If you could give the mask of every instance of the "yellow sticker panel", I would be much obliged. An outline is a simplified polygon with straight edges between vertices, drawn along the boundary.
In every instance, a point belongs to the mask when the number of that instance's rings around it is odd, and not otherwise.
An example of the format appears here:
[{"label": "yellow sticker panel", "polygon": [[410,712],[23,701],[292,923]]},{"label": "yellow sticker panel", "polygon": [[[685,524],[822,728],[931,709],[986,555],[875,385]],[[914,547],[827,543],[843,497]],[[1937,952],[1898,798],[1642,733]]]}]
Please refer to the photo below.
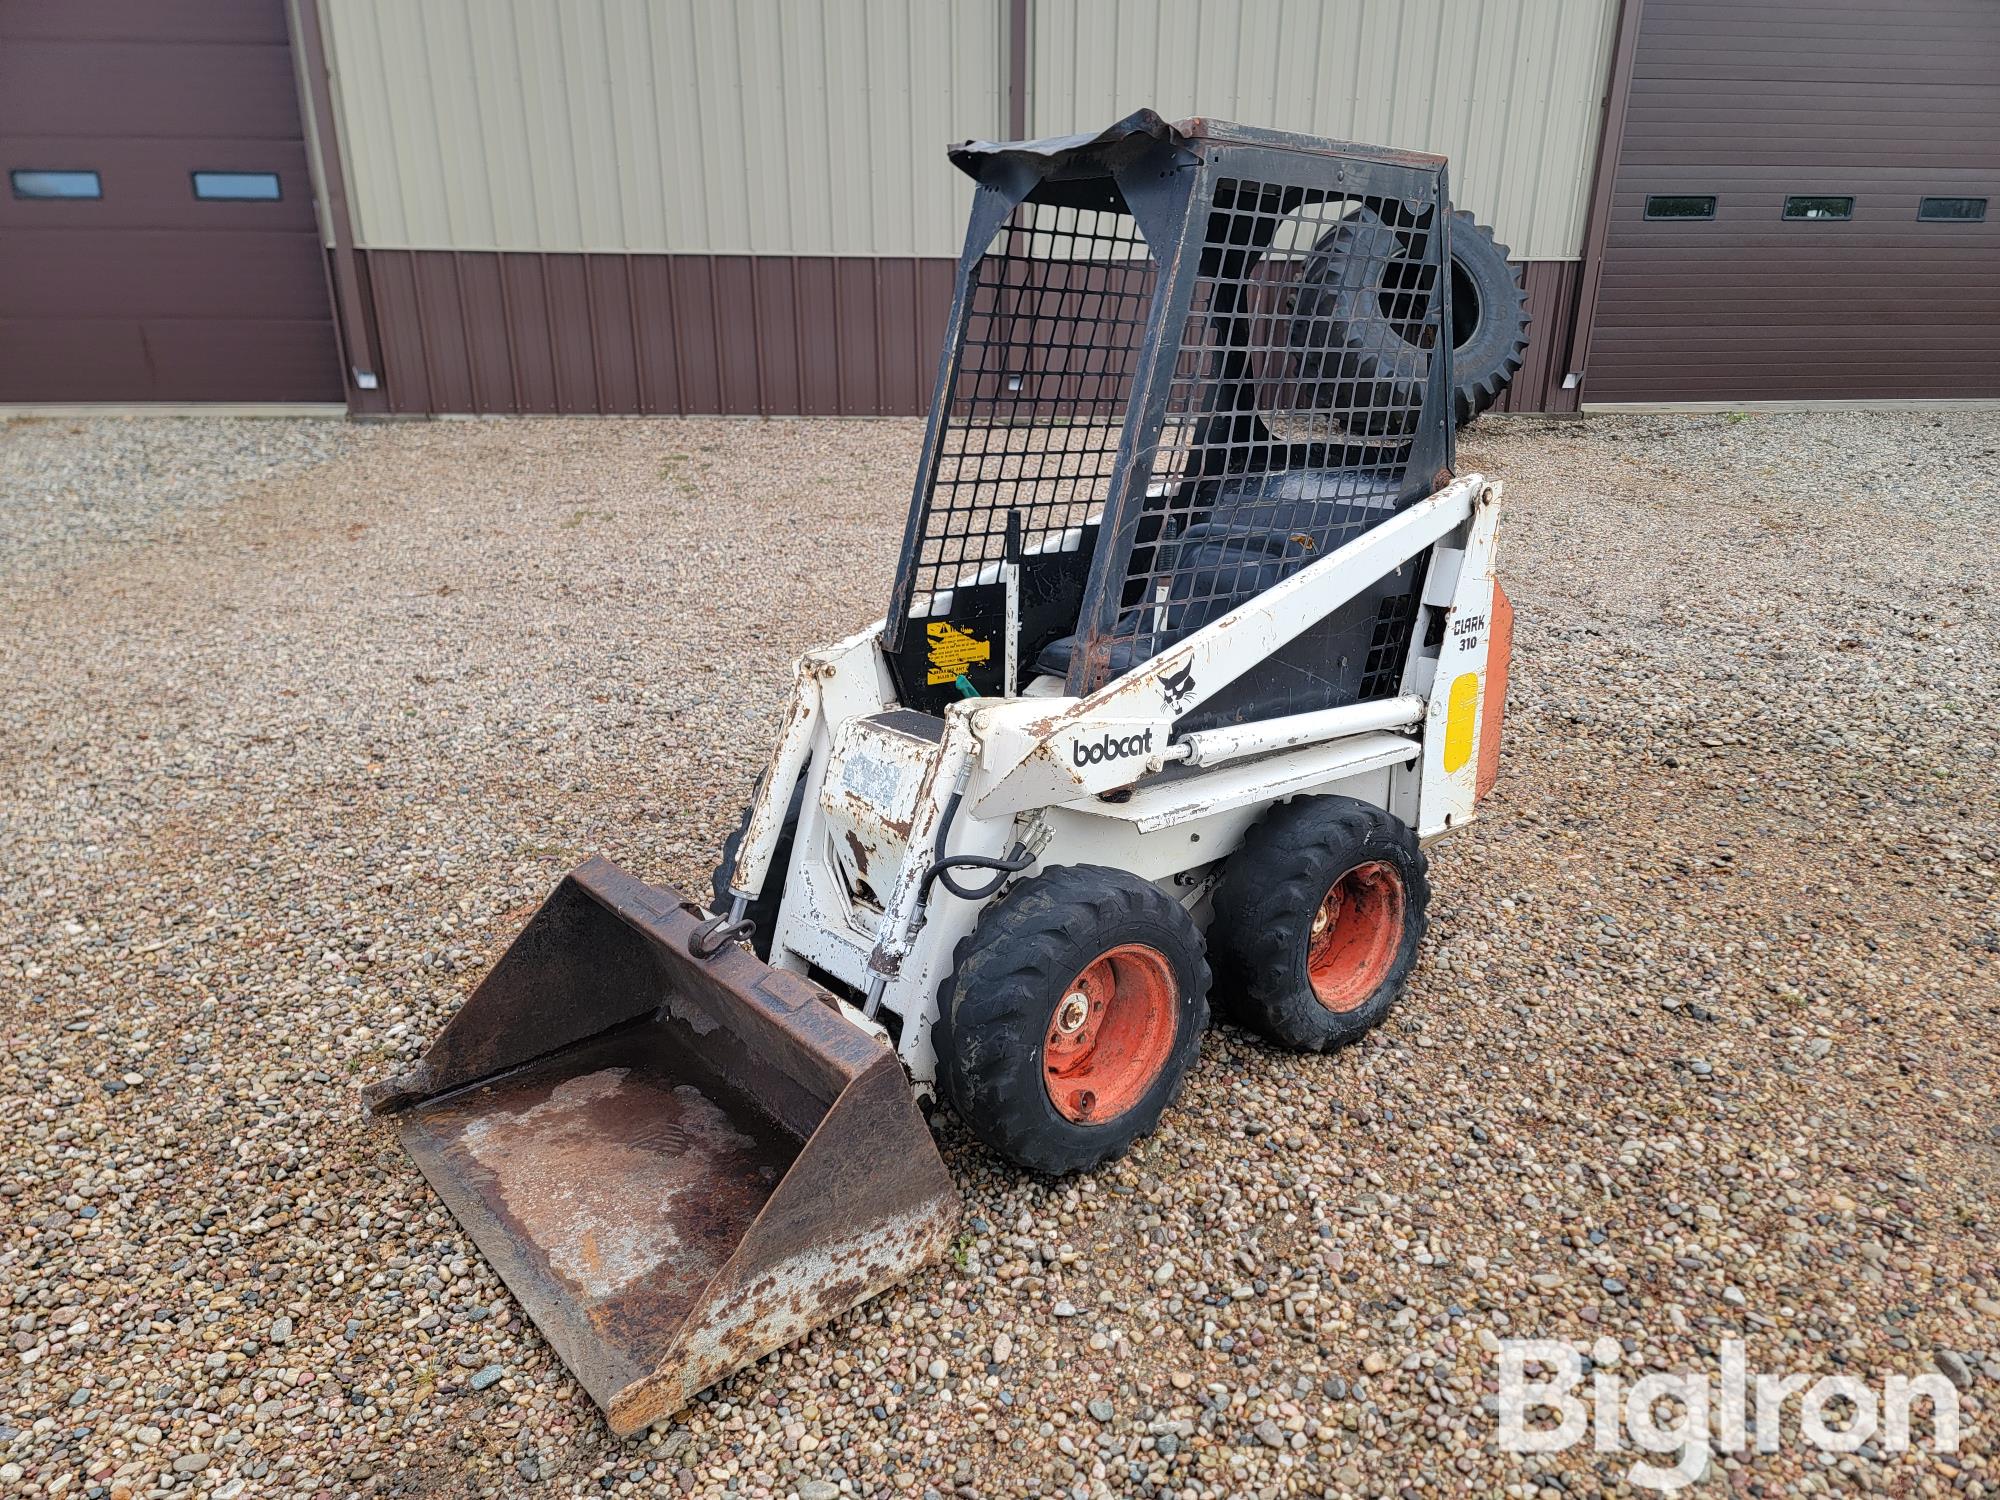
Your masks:
[{"label": "yellow sticker panel", "polygon": [[948,622],[937,622],[926,625],[928,642],[927,685],[952,684],[974,664],[990,661],[992,653],[992,643]]},{"label": "yellow sticker panel", "polygon": [[1442,761],[1443,770],[1448,774],[1457,772],[1469,762],[1473,750],[1479,692],[1478,673],[1468,672],[1459,675],[1453,682],[1449,692]]}]

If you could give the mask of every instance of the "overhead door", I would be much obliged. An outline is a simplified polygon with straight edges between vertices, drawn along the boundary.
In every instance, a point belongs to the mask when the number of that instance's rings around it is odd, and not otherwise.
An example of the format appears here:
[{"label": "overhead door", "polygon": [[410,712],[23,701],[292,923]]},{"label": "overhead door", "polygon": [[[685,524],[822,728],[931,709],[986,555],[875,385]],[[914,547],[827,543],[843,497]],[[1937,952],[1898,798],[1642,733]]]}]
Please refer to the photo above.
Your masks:
[{"label": "overhead door", "polygon": [[1582,394],[1584,402],[2000,397],[2000,3],[1980,0],[1644,0]]},{"label": "overhead door", "polygon": [[339,402],[342,393],[324,264],[316,227],[282,0],[90,0],[7,0],[0,4],[0,370],[0,402]]}]

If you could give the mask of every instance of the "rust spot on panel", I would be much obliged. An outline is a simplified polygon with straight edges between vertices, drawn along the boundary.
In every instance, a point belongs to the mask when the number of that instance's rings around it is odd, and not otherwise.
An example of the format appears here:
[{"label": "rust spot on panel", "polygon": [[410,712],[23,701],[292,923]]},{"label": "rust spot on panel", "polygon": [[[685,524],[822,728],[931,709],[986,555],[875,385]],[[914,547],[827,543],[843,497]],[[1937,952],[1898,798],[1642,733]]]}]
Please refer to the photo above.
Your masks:
[{"label": "rust spot on panel", "polygon": [[854,859],[857,874],[865,880],[869,871],[869,857],[870,851],[868,846],[850,827],[845,834],[845,840]]},{"label": "rust spot on panel", "polygon": [[[904,845],[909,841],[915,814],[899,817],[887,815],[883,809],[851,790],[843,788],[839,792],[841,813],[848,822],[876,826]],[[851,840],[855,837],[850,829],[847,837]]]}]

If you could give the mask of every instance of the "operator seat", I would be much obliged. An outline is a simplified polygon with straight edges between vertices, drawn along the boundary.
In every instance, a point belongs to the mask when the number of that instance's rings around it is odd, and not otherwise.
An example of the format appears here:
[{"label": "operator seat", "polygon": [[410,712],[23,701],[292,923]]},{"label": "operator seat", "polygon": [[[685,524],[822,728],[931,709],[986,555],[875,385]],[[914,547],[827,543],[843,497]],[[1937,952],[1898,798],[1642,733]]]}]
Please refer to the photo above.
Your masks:
[{"label": "operator seat", "polygon": [[[1143,644],[1149,656],[1207,624],[1378,523],[1395,508],[1401,484],[1373,469],[1339,468],[1289,471],[1223,480],[1204,518],[1162,543],[1151,573],[1172,579],[1158,632],[1144,627],[1140,616],[1152,606],[1136,606],[1121,615],[1111,654],[1112,675],[1121,675],[1144,659],[1137,653]],[[1032,668],[1040,674],[1066,678],[1078,639],[1073,633],[1051,642],[1037,654]]]}]

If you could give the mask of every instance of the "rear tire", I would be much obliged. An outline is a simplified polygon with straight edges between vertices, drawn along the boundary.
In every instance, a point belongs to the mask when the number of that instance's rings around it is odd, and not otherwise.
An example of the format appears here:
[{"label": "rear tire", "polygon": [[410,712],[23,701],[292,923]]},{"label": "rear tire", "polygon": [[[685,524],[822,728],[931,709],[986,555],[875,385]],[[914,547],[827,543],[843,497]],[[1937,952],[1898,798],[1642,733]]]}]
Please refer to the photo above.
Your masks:
[{"label": "rear tire", "polygon": [[1207,1026],[1210,974],[1199,929],[1178,902],[1132,874],[1109,867],[1057,866],[1017,884],[982,914],[975,929],[957,945],[952,972],[940,987],[935,1037],[941,1090],[970,1129],[995,1152],[1026,1168],[1052,1175],[1092,1168],[1123,1153],[1137,1137],[1150,1132],[1181,1087]]},{"label": "rear tire", "polygon": [[1215,892],[1210,939],[1231,1013],[1268,1038],[1297,1050],[1323,1051],[1358,1040],[1388,1017],[1413,968],[1427,927],[1428,865],[1411,828],[1382,808],[1343,796],[1303,797],[1268,809],[1229,860]]},{"label": "rear tire", "polygon": [[[801,777],[786,812],[762,891],[746,906],[746,918],[753,924],[752,947],[757,957],[768,962],[803,802],[805,778]],[[736,830],[725,839],[718,862],[712,874],[713,904],[709,910],[718,915],[726,915],[733,899],[729,888],[751,817],[751,808],[745,807]]]}]

